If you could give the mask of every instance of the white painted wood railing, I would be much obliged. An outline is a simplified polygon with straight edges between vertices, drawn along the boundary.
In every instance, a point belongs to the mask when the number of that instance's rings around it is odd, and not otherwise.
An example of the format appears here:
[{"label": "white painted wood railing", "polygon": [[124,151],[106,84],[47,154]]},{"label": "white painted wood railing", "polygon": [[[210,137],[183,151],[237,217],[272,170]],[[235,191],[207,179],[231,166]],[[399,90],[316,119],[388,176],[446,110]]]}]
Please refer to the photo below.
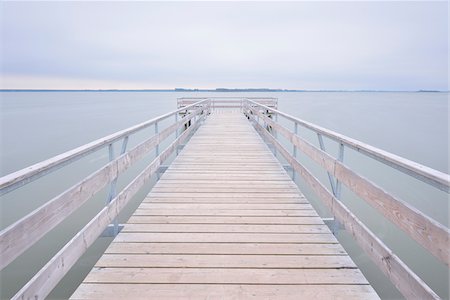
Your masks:
[{"label": "white painted wood railing", "polygon": [[241,109],[243,106],[243,101],[247,100],[251,100],[263,105],[270,107],[277,110],[278,104],[278,99],[274,97],[234,97],[230,96],[228,97],[185,97],[177,98],[177,104],[178,108],[182,108],[190,105],[201,100],[211,100],[211,107],[213,110],[217,108],[237,108]]},{"label": "white painted wood railing", "polygon": [[[202,100],[182,109],[177,110],[140,124],[118,132],[19,171],[0,178],[0,188],[1,194],[5,194],[101,148],[108,147],[111,155],[113,142],[123,140],[121,155],[116,158],[110,155],[110,162],[51,200],[1,231],[0,236],[0,270],[17,258],[45,235],[68,217],[108,184],[112,185],[111,191],[115,191],[115,183],[119,175],[156,148],[156,158],[119,193],[110,193],[110,200],[104,208],[92,219],[17,293],[12,299],[44,299],[64,276],[82,255],[117,217],[130,200],[158,169],[162,164],[198,127],[210,111],[211,105],[210,100]],[[128,151],[125,151],[129,136],[150,126],[155,126],[155,134]],[[175,140],[169,146],[159,153],[159,147],[160,143],[176,132]],[[175,117],[174,123],[158,133],[158,123],[171,117]],[[192,108],[189,113],[179,120],[179,112]],[[192,124],[181,132],[187,123]]]},{"label": "white painted wood railing", "polygon": [[[342,162],[344,147],[348,147],[401,171],[448,193],[450,184],[450,176],[440,172],[358,141],[305,121],[251,100],[246,100],[244,104],[244,112],[257,130],[284,158],[302,178],[329,209],[334,216],[353,237],[356,242],[384,273],[404,296],[409,299],[439,299],[438,295],[420,278],[339,200],[340,192],[340,184],[344,184],[350,190],[380,212],[390,221],[441,261],[448,266],[450,257],[449,229],[426,215],[406,202],[388,193],[371,181],[356,173]],[[328,172],[331,187],[331,191],[324,186],[309,170],[295,158],[297,149],[307,156]],[[298,135],[297,131],[299,125],[311,130],[318,135],[321,150]],[[327,137],[339,143],[339,154],[337,159],[326,153],[323,148],[322,135]],[[269,132],[268,127],[284,136],[294,147],[294,156]],[[267,116],[267,112],[294,122],[295,128],[293,132]]]}]

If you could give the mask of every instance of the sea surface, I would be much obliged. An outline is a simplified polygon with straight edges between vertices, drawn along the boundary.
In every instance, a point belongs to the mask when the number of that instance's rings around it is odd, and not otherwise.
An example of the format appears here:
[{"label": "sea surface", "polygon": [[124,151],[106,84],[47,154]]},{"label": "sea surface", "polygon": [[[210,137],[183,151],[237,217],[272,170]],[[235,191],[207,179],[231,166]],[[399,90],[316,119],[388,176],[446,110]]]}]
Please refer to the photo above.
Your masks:
[{"label": "sea surface", "polygon": [[[178,92],[0,92],[0,175],[5,175],[112,133],[176,109],[176,97],[277,97],[279,102],[279,110],[443,172],[449,173],[449,93],[427,92],[264,92],[258,93]],[[341,200],[433,289],[443,298],[449,299],[449,269],[438,261],[351,192],[343,187]],[[22,256],[0,272],[0,299],[10,298],[85,224],[105,205],[106,189],[84,205],[72,216],[26,252]],[[98,168],[108,161],[108,150],[105,148],[26,186],[0,198],[0,229],[5,228]],[[442,224],[449,226],[449,196],[419,181],[347,149],[344,155],[344,162],[385,189],[400,197]],[[357,247],[348,233],[341,229],[337,233],[338,238],[379,294],[384,299],[397,299],[402,297],[365,254]],[[53,299],[64,299],[69,297],[111,241],[111,238],[100,238],[80,260],[49,296]],[[305,194],[323,217],[330,217],[327,210],[297,175],[295,179]],[[155,183],[154,178],[134,198],[119,219],[124,222]],[[150,162],[155,154],[151,154],[119,179],[119,188],[123,186]],[[325,172],[299,154],[298,159],[311,169],[316,176],[328,185],[328,179]],[[129,148],[153,134],[152,127],[131,139]],[[318,146],[317,136],[300,126],[299,134]],[[325,138],[326,149],[334,156],[337,152],[337,144]],[[293,129],[293,123],[277,117],[282,124]],[[292,152],[292,145],[281,138],[281,142]],[[116,153],[121,145],[116,144]]]}]

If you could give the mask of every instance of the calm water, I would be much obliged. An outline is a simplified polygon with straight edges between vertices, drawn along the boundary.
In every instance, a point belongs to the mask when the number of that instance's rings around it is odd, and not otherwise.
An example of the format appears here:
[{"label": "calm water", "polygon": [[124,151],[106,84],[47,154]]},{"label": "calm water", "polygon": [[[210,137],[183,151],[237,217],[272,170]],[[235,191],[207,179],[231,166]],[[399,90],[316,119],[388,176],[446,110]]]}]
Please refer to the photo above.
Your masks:
[{"label": "calm water", "polygon": [[[253,96],[278,97],[280,110],[447,173],[449,172],[449,105],[447,93],[306,93],[186,93],[162,92],[0,92],[0,173],[4,175],[83,144],[105,135],[176,109],[176,98],[184,96]],[[343,188],[343,201],[419,275],[443,298],[448,298],[449,270],[423,250],[350,192]],[[1,299],[10,297],[90,219],[104,204],[106,195],[104,190],[65,222],[0,273]],[[1,198],[0,205],[0,227],[4,228],[76,182],[106,162],[108,158],[106,150],[90,155],[78,162],[24,188]],[[403,198],[438,221],[448,226],[449,216],[449,196],[348,150],[345,154],[345,162],[386,189]],[[337,236],[381,296],[386,299],[400,298],[399,294],[354,243],[345,231],[341,230]],[[50,298],[68,298],[111,240],[110,238],[100,238],[52,293]],[[327,211],[301,181],[297,180],[305,194],[322,215],[327,216]],[[120,218],[124,221],[151,187],[151,182],[135,198]],[[121,187],[153,157],[149,156],[139,165],[127,172],[120,183]],[[305,158],[298,158],[327,184],[326,174]],[[301,135],[317,144],[317,138],[306,130],[300,130]],[[325,141],[330,152],[335,153],[337,148],[331,141]],[[145,137],[144,133],[129,142],[134,145]],[[287,127],[293,124],[283,122]]]}]

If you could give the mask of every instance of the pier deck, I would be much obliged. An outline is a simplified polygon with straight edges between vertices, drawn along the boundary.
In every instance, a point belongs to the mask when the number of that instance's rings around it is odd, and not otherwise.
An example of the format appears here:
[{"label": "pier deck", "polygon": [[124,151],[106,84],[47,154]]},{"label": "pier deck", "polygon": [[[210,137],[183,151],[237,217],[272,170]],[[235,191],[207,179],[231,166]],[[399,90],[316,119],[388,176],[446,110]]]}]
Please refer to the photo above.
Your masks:
[{"label": "pier deck", "polygon": [[230,112],[212,114],[198,130],[160,179],[73,295],[72,299],[112,298],[133,299],[165,298],[182,299],[223,299],[259,298],[266,299],[300,299],[305,298],[328,299],[378,299],[377,295],[366,279],[279,163],[242,113]]}]

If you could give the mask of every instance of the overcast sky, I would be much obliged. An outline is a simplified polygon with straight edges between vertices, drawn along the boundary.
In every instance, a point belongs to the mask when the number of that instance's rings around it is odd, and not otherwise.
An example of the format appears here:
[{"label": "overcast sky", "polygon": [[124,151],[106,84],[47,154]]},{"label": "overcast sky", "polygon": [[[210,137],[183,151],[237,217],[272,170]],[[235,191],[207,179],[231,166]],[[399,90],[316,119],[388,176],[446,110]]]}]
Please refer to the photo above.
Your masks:
[{"label": "overcast sky", "polygon": [[164,2],[0,2],[1,46],[1,88],[105,89],[164,88],[266,87],[271,88],[306,89],[448,90],[448,9],[446,1],[436,2],[417,2]]}]

